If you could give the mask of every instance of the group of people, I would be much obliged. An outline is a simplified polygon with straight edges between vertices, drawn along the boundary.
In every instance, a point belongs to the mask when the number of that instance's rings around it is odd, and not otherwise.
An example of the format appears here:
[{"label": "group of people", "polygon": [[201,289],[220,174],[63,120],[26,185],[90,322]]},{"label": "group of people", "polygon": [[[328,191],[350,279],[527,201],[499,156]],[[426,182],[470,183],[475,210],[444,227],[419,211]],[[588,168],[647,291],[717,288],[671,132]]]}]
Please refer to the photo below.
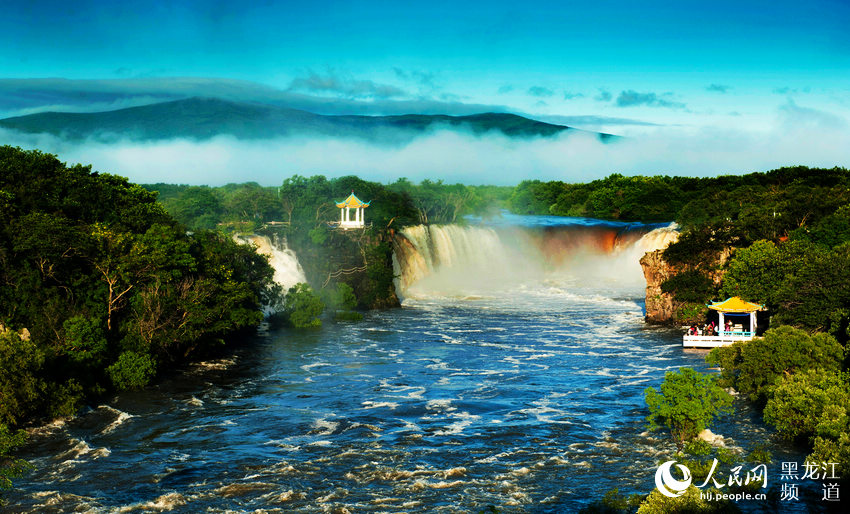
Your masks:
[{"label": "group of people", "polygon": [[[687,335],[695,335],[716,336],[718,335],[717,328],[714,321],[709,322],[702,327],[696,324],[691,325],[691,326],[688,330]],[[732,332],[732,325],[731,321],[727,319],[725,323],[724,330],[726,332]]]}]

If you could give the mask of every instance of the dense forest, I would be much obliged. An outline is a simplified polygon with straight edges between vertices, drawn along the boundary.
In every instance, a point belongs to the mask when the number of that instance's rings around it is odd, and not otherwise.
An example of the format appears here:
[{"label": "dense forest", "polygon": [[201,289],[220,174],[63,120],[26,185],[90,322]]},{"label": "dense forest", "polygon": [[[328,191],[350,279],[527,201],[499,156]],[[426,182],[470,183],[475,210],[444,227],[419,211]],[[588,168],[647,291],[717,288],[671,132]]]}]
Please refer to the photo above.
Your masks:
[{"label": "dense forest", "polygon": [[112,392],[144,386],[161,370],[234,341],[231,335],[254,327],[263,319],[262,306],[279,294],[271,279],[273,272],[265,257],[215,231],[196,231],[191,235],[156,202],[156,195],[118,176],[94,172],[86,166],[66,166],[51,155],[0,146],[0,378],[0,487],[8,485],[8,478],[21,470],[21,463],[4,458],[24,438],[17,428],[34,419],[71,415],[84,403],[94,401]]},{"label": "dense forest", "polygon": [[295,175],[283,180],[279,187],[265,187],[255,183],[234,183],[219,187],[162,184],[142,184],[146,189],[157,192],[159,200],[169,213],[190,229],[214,229],[250,231],[270,221],[280,221],[296,226],[313,226],[336,220],[339,213],[331,200],[342,201],[352,190],[364,201],[374,201],[369,210],[369,220],[379,228],[400,228],[407,225],[425,223],[463,223],[467,214],[496,215],[504,207],[514,188],[507,186],[472,186],[460,184],[446,184],[441,181],[424,180],[417,185],[404,177],[386,185],[351,176],[329,179],[320,175],[309,177]]}]

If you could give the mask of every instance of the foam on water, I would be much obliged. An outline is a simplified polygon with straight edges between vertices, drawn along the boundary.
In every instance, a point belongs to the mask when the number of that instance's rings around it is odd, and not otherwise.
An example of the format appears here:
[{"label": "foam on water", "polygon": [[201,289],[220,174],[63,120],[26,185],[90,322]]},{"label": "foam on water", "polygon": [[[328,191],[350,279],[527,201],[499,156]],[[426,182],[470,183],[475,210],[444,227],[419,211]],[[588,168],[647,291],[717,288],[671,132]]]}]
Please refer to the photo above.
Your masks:
[{"label": "foam on water", "polygon": [[102,409],[110,412],[116,415],[115,416],[114,420],[105,427],[103,429],[100,433],[102,435],[113,431],[119,427],[125,422],[130,419],[136,417],[136,416],[130,414],[113,408],[109,406],[103,405],[98,407],[98,409]]}]

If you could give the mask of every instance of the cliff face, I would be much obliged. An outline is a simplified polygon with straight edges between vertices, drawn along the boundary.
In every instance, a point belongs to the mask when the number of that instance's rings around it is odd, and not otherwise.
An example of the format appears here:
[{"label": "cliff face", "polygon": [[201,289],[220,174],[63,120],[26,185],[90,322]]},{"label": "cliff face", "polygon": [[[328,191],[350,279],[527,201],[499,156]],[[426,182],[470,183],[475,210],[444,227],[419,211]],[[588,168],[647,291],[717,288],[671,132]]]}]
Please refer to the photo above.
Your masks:
[{"label": "cliff face", "polygon": [[670,277],[676,274],[677,270],[663,259],[663,250],[658,250],[644,254],[640,261],[646,282],[646,322],[666,323],[674,321],[675,308],[672,295],[662,292],[661,284]]},{"label": "cliff face", "polygon": [[[640,261],[646,282],[646,321],[656,323],[676,323],[680,321],[679,317],[683,304],[675,300],[671,294],[662,292],[661,285],[667,279],[687,269],[688,268],[671,265],[663,259],[663,250],[658,250],[646,253]],[[733,252],[733,248],[725,248],[717,257],[710,267],[711,271],[707,273],[709,277],[717,286],[721,283],[724,273],[724,267]]]}]

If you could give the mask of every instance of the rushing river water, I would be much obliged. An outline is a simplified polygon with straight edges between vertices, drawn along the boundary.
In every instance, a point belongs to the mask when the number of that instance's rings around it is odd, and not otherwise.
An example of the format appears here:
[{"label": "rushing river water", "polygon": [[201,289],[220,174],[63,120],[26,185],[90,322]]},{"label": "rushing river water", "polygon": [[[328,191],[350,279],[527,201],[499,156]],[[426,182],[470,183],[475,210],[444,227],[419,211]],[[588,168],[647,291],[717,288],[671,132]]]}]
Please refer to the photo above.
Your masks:
[{"label": "rushing river water", "polygon": [[[494,505],[504,512],[574,512],[616,486],[622,492],[650,492],[658,460],[671,450],[663,434],[646,432],[643,389],[660,384],[666,371],[685,366],[704,368],[703,353],[682,351],[679,331],[643,324],[643,284],[637,276],[623,281],[621,273],[596,273],[569,267],[521,284],[490,284],[476,294],[445,295],[421,291],[406,299],[402,309],[367,313],[363,322],[330,324],[316,332],[265,331],[230,358],[201,363],[146,390],[123,395],[76,418],[37,429],[23,456],[36,466],[8,496],[11,511],[136,510],[204,511],[274,509],[285,512],[478,511]],[[745,405],[738,404],[739,413],[715,426],[730,447],[751,447],[770,438]]]}]

